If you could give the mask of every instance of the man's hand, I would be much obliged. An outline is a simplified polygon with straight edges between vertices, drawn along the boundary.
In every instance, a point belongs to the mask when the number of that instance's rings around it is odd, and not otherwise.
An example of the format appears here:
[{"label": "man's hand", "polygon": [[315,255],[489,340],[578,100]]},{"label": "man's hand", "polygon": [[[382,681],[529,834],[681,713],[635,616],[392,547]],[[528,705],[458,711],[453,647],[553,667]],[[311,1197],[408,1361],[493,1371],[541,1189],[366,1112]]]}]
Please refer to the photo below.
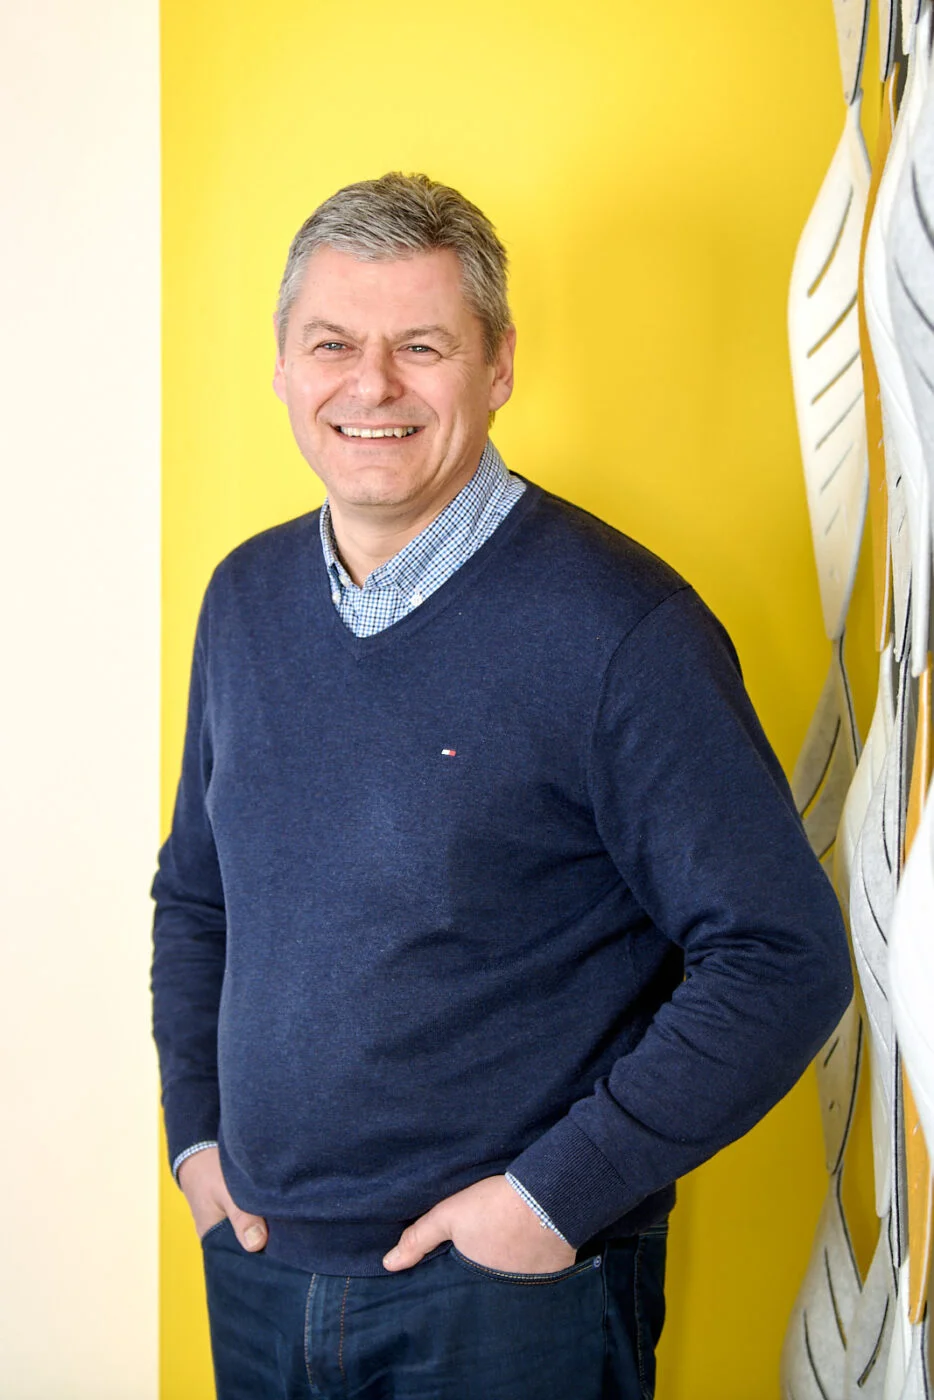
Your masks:
[{"label": "man's hand", "polygon": [[412,1267],[439,1244],[451,1240],[459,1252],[478,1264],[505,1272],[534,1274],[555,1272],[574,1264],[577,1252],[550,1229],[544,1228],[538,1218],[502,1175],[484,1179],[443,1200],[404,1231],[398,1243],[382,1261],[391,1272]]},{"label": "man's hand", "polygon": [[208,1229],[226,1217],[230,1219],[240,1245],[249,1252],[256,1252],[265,1247],[268,1233],[265,1221],[260,1217],[246,1213],[237,1206],[230,1195],[223,1177],[217,1147],[202,1149],[185,1160],[178,1169],[178,1181],[190,1207],[198,1237],[202,1238]]}]

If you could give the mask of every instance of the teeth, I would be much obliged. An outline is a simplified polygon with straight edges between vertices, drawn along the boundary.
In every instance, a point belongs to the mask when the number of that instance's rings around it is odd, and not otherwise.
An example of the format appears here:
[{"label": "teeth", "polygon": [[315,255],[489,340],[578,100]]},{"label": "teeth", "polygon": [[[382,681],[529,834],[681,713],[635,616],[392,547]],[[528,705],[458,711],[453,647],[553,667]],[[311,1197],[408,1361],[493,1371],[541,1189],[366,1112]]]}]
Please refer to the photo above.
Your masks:
[{"label": "teeth", "polygon": [[381,429],[355,428],[341,426],[339,430],[343,435],[362,438],[378,438],[391,437],[402,438],[413,434],[417,431],[416,427],[401,427]]}]

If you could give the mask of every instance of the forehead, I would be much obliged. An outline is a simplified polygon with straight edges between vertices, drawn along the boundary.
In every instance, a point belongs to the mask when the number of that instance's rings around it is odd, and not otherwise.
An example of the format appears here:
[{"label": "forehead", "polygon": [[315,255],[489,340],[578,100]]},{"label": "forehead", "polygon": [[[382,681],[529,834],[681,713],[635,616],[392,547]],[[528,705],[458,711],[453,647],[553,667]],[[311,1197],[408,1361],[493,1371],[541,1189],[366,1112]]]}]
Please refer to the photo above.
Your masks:
[{"label": "forehead", "polygon": [[290,318],[297,328],[311,317],[364,330],[398,328],[437,322],[464,329],[469,322],[479,323],[464,299],[460,261],[452,249],[441,249],[396,259],[365,261],[331,247],[323,247],[311,254]]}]

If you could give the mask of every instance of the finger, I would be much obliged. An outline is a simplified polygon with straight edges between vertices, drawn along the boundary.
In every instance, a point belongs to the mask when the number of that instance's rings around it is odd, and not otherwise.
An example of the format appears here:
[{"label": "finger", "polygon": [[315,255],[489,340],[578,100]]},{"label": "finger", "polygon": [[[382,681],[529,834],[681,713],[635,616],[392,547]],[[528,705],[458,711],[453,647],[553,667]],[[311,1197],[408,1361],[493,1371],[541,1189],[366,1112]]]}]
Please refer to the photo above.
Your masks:
[{"label": "finger", "polygon": [[442,1216],[435,1211],[430,1211],[404,1230],[397,1244],[385,1257],[383,1261],[384,1267],[391,1271],[406,1269],[417,1263],[428,1253],[437,1246],[450,1238],[449,1229]]},{"label": "finger", "polygon": [[228,1213],[237,1238],[242,1247],[249,1252],[257,1252],[265,1247],[268,1237],[268,1232],[265,1220],[261,1217],[245,1212],[236,1207],[232,1206]]}]

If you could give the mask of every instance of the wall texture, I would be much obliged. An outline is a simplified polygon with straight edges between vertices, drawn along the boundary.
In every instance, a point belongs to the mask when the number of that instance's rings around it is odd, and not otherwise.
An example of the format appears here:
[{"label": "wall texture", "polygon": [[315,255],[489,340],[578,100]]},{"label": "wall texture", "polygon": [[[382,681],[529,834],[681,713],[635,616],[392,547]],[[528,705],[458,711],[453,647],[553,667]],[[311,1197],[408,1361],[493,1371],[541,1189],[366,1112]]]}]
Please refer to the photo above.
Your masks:
[{"label": "wall texture", "polygon": [[[591,0],[574,5],[497,0],[405,5],[296,0],[258,7],[247,0],[163,0],[165,379],[165,539],[164,818],[168,815],[178,765],[192,633],[200,596],[214,563],[244,536],[318,504],[322,493],[298,455],[269,384],[273,364],[272,305],[289,237],[314,205],[341,184],[393,168],[423,170],[460,187],[492,216],[511,251],[519,342],[517,394],[497,421],[494,437],[509,464],[639,538],[679,567],[723,618],[737,643],[753,698],[786,768],[793,763],[828,664],[810,548],[785,343],[785,299],[794,246],[843,123],[831,6],[793,0],[781,7]],[[662,1353],[659,1400],[765,1400],[778,1394],[778,1352],[824,1190],[816,1096],[806,1081],[752,1135],[685,1182],[673,1229],[669,1322]],[[163,1359],[165,1400],[198,1400],[211,1394],[197,1251],[183,1203],[166,1179],[163,1221]]]},{"label": "wall texture", "polygon": [[3,599],[3,684],[0,693],[2,1015],[0,1019],[0,1203],[0,1393],[8,1400],[153,1400],[157,1393],[157,1125],[154,1064],[148,1030],[149,884],[158,829],[159,565],[159,133],[158,10],[156,1],[34,0],[0,14],[0,306],[0,460],[4,479],[0,527],[0,595]]}]

